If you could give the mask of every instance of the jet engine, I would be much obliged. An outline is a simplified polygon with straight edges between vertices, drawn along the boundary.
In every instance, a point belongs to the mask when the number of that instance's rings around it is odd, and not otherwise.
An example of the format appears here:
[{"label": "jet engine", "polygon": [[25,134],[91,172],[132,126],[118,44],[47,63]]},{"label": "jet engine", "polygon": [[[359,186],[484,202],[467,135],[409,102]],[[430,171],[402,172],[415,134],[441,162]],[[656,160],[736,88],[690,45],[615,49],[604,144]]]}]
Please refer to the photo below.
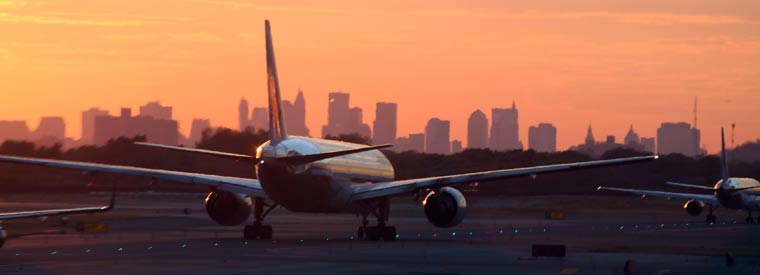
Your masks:
[{"label": "jet engine", "polygon": [[704,209],[705,205],[703,202],[692,200],[690,200],[685,203],[683,207],[687,212],[689,215],[694,216],[699,216],[702,212],[703,208]]},{"label": "jet engine", "polygon": [[206,210],[211,219],[220,225],[233,226],[241,224],[247,220],[251,213],[253,202],[251,198],[246,195],[233,193],[225,191],[214,191],[209,193],[205,201]]},{"label": "jet engine", "polygon": [[465,198],[461,192],[454,188],[450,187],[444,187],[437,191],[431,191],[422,202],[425,214],[429,222],[435,226],[445,228],[456,226],[463,220],[465,214],[465,210],[467,206]]}]

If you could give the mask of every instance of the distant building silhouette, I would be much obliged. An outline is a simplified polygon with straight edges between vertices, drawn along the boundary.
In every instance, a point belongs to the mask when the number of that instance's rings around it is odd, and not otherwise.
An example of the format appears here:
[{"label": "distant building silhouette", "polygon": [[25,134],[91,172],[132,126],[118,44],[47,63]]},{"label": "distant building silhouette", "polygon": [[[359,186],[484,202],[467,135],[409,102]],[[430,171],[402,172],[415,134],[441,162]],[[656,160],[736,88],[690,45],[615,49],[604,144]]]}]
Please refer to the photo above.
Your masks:
[{"label": "distant building silhouette", "polygon": [[415,134],[411,134],[407,137],[400,137],[396,139],[394,145],[391,149],[395,150],[396,152],[415,151],[415,152],[424,153],[425,139],[425,135],[422,133],[417,133]]},{"label": "distant building silhouette", "polygon": [[211,128],[210,119],[193,119],[189,137],[188,140],[190,144],[188,145],[194,148],[197,143],[201,141],[202,137],[202,133],[206,130]]},{"label": "distant building silhouette", "polygon": [[254,129],[255,131],[264,130],[268,130],[268,108],[264,107],[254,107],[251,115],[251,119],[250,124]]},{"label": "distant building silhouette", "polygon": [[591,125],[589,125],[584,143],[582,144],[570,147],[569,151],[570,150],[580,152],[588,155],[592,157],[597,158],[606,152],[615,149],[624,147],[624,145],[616,143],[616,139],[614,135],[608,135],[604,142],[595,142],[592,130]]},{"label": "distant building silhouette", "polygon": [[478,109],[472,113],[468,119],[467,146],[469,148],[488,148],[488,130],[489,132],[488,124],[488,120],[485,115],[482,111]]},{"label": "distant building silhouette", "polygon": [[528,137],[529,148],[534,150],[537,152],[556,152],[556,148],[557,130],[552,124],[548,123],[539,123],[539,126],[529,126]]},{"label": "distant building silhouette", "polygon": [[441,120],[437,118],[433,118],[429,120],[425,129],[425,152],[433,154],[451,154],[450,133],[450,122],[446,120]]},{"label": "distant building silhouette", "polygon": [[705,154],[700,148],[700,130],[691,127],[689,123],[682,122],[678,123],[664,122],[657,131],[657,148],[658,154],[663,155],[677,153],[692,157],[693,157]]},{"label": "distant building silhouette", "polygon": [[157,101],[153,102],[150,102],[144,106],[140,106],[140,112],[139,116],[144,117],[152,117],[156,119],[171,120],[173,119],[172,112],[172,106],[163,106]]},{"label": "distant building silhouette", "polygon": [[37,128],[33,134],[35,140],[43,139],[52,140],[58,140],[63,141],[65,137],[65,123],[62,117],[42,117],[39,124]]},{"label": "distant building silhouette", "polygon": [[293,135],[300,136],[309,136],[309,130],[306,125],[306,116],[305,105],[306,105],[303,92],[299,88],[295,101],[292,103],[287,100],[282,101],[282,107],[285,118],[285,126],[288,133]]},{"label": "distant building silhouette", "polygon": [[108,140],[120,137],[133,137],[139,135],[145,135],[148,142],[169,145],[177,145],[179,141],[178,124],[175,120],[156,119],[151,116],[142,116],[132,117],[130,108],[122,108],[120,117],[109,116],[99,116],[95,118],[95,144],[100,146],[106,144]]},{"label": "distant building silhouette", "polygon": [[376,111],[375,120],[373,123],[373,131],[372,144],[391,144],[396,140],[397,122],[397,103],[381,102],[376,103]]},{"label": "distant building silhouette", "polygon": [[25,140],[30,141],[31,137],[31,133],[25,121],[0,121],[0,143],[6,140],[12,140],[21,141]]},{"label": "distant building silhouette", "polygon": [[329,135],[336,136],[343,134],[348,134],[357,133],[362,136],[371,137],[371,130],[369,126],[363,123],[362,113],[362,109],[357,107],[351,108],[349,106],[349,93],[334,92],[329,94],[328,113],[328,124],[323,126],[322,131],[323,136]]},{"label": "distant building silhouette", "polygon": [[645,152],[655,153],[656,152],[655,148],[656,150],[655,138],[651,137],[652,138],[647,138],[645,137],[640,140],[642,146],[642,150]]},{"label": "distant building silhouette", "polygon": [[459,153],[463,151],[462,142],[458,140],[453,140],[451,143],[451,153],[454,154],[455,154]]},{"label": "distant building silhouette", "polygon": [[489,147],[493,150],[497,151],[512,150],[522,150],[523,146],[519,139],[518,111],[514,102],[511,109],[493,108],[491,117],[492,121],[490,135]]},{"label": "distant building silhouette", "polygon": [[81,142],[84,144],[93,144],[95,139],[95,118],[99,116],[108,116],[110,112],[97,108],[92,108],[82,112],[82,129]]},{"label": "distant building silhouette", "polygon": [[249,123],[248,117],[249,107],[248,102],[246,99],[242,98],[240,101],[238,108],[239,113],[238,117],[238,121],[239,131],[243,131],[248,127],[250,126],[250,121]]},{"label": "distant building silhouette", "polygon": [[638,134],[634,132],[633,127],[633,125],[631,125],[628,132],[624,138],[624,144],[627,146],[632,147],[636,146],[640,144],[640,139]]}]

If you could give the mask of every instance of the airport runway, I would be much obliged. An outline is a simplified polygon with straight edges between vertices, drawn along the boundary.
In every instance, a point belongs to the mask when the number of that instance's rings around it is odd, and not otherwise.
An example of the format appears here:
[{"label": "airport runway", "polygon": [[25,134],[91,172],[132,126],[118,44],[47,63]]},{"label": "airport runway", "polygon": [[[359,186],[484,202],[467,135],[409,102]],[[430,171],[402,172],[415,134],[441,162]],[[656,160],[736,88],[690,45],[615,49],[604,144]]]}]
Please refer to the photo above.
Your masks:
[{"label": "airport runway", "polygon": [[[507,201],[491,199],[473,202],[463,225],[450,229],[438,229],[428,224],[419,205],[403,200],[393,206],[390,223],[398,228],[399,240],[395,242],[371,242],[354,240],[354,236],[359,217],[344,214],[320,215],[294,214],[278,208],[266,219],[275,229],[273,241],[242,241],[242,226],[224,227],[215,225],[205,214],[200,195],[188,196],[151,197],[130,196],[117,201],[117,210],[102,216],[110,227],[110,232],[81,234],[68,227],[50,227],[45,230],[65,230],[66,234],[32,235],[9,239],[0,252],[0,273],[39,274],[506,274],[622,274],[624,263],[629,259],[635,263],[636,274],[760,274],[760,225],[746,225],[740,212],[718,212],[719,223],[711,225],[704,224],[701,217],[690,218],[675,202],[657,202],[652,210],[626,207],[624,211],[610,207],[567,206],[565,220],[545,220],[541,209],[564,208],[550,202],[583,200],[575,197],[544,197],[522,198]],[[563,258],[531,258],[531,244],[567,244],[567,256]],[[18,203],[11,202],[0,206],[49,207],[62,204]],[[736,266],[726,266],[725,252],[736,253]],[[623,199],[621,203],[637,205],[635,200]],[[13,235],[13,223],[5,227]],[[588,204],[610,202],[587,200]]]}]

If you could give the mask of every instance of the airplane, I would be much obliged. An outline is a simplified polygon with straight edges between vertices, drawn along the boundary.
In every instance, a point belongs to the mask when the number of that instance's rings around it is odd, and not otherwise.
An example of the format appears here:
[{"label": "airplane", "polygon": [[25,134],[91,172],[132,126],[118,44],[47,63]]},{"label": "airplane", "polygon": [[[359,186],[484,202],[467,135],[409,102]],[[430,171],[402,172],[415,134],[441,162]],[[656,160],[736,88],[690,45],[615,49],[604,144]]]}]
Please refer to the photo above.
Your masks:
[{"label": "airplane", "polygon": [[[115,189],[112,194],[110,203],[105,206],[91,207],[73,208],[55,209],[45,210],[27,211],[7,213],[0,213],[0,221],[17,219],[32,218],[41,218],[53,216],[94,213],[110,211],[114,207],[115,199]],[[0,249],[4,245],[7,239],[7,233],[4,228],[0,225]]]},{"label": "airplane", "polygon": [[745,220],[748,223],[756,223],[751,211],[760,210],[760,182],[751,178],[743,178],[729,177],[726,156],[725,141],[723,129],[721,127],[721,152],[720,157],[722,178],[712,187],[679,183],[671,182],[666,183],[670,185],[701,190],[709,191],[713,194],[679,193],[649,190],[629,189],[599,186],[598,191],[610,191],[630,193],[646,197],[646,196],[685,199],[687,200],[683,207],[690,216],[699,216],[707,205],[708,213],[705,219],[707,223],[714,223],[717,221],[716,216],[712,212],[720,206],[730,209],[746,210],[749,213]]},{"label": "airplane", "polygon": [[[362,216],[361,226],[357,229],[358,238],[372,240],[396,240],[396,227],[387,225],[391,197],[403,195],[419,196],[427,192],[422,202],[425,215],[431,224],[438,227],[454,227],[463,220],[467,203],[461,192],[450,186],[460,183],[484,182],[522,176],[534,176],[538,174],[644,162],[654,160],[658,156],[647,156],[540,166],[401,180],[395,180],[394,167],[380,150],[391,145],[370,146],[323,139],[287,135],[283,113],[270,24],[266,19],[265,32],[269,118],[269,140],[256,148],[255,155],[248,155],[154,144],[137,144],[144,146],[151,146],[159,150],[167,150],[206,155],[252,164],[256,179],[92,163],[7,156],[0,156],[0,162],[8,162],[89,171],[136,175],[162,180],[204,185],[211,189],[205,200],[206,212],[213,221],[224,226],[235,226],[243,224],[253,214],[253,223],[244,227],[243,234],[245,239],[271,239],[273,234],[272,226],[263,223],[265,217],[279,205],[290,211],[308,213],[354,213]],[[377,226],[368,226],[370,214],[377,219]]]}]

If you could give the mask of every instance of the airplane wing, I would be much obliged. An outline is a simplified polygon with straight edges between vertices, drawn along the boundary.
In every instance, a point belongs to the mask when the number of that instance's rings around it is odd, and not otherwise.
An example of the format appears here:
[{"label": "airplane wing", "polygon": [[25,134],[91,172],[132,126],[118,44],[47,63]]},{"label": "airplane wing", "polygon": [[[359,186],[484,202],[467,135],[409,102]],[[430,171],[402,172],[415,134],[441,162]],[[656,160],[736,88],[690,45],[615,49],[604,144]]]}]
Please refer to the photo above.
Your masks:
[{"label": "airplane wing", "polygon": [[562,164],[530,167],[488,171],[472,173],[414,179],[396,181],[370,184],[355,185],[352,197],[354,201],[412,193],[418,190],[426,188],[438,188],[448,186],[459,183],[482,182],[529,175],[532,176],[539,174],[564,171],[569,171],[608,166],[650,161],[656,159],[658,156],[645,156],[641,157],[636,157]]},{"label": "airplane wing", "polygon": [[112,194],[110,203],[106,206],[92,207],[72,208],[60,209],[43,210],[31,211],[27,211],[7,213],[0,213],[0,221],[5,220],[28,218],[42,217],[63,215],[80,214],[103,212],[109,211],[114,207],[115,199],[115,189],[113,194]]},{"label": "airplane wing", "polygon": [[698,189],[714,191],[715,190],[711,187],[698,185],[687,184],[674,182],[666,182],[666,184],[676,186],[688,188]]},{"label": "airplane wing", "polygon": [[719,205],[718,199],[714,195],[706,194],[680,193],[660,191],[647,190],[618,188],[610,187],[606,187],[600,186],[597,190],[604,191],[612,191],[628,193],[645,196],[682,199],[699,201],[710,204],[715,205]]},{"label": "airplane wing", "polygon": [[99,164],[83,162],[57,160],[7,156],[0,155],[0,162],[27,164],[59,168],[98,172],[133,175],[149,177],[157,179],[204,185],[231,192],[240,193],[262,198],[268,198],[260,184],[258,180],[245,178],[230,177],[206,174],[184,172],[116,165]]}]

